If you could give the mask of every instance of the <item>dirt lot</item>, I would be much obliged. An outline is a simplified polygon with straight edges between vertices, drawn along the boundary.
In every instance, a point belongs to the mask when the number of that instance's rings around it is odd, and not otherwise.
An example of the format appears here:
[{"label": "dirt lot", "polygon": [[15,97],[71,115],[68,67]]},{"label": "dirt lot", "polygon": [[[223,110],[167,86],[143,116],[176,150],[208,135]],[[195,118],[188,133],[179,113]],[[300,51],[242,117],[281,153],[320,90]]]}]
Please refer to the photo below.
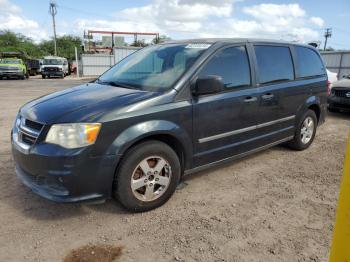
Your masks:
[{"label": "dirt lot", "polygon": [[342,114],[333,114],[328,117],[326,124],[319,128],[314,144],[307,151],[295,152],[281,146],[271,149],[221,167],[189,176],[168,203],[154,211],[141,214],[131,214],[123,210],[119,204],[112,200],[100,205],[57,204],[38,197],[19,182],[15,175],[10,148],[10,129],[18,109],[25,101],[83,82],[75,80],[53,80],[32,79],[28,80],[0,81],[0,123],[2,134],[0,141],[0,261],[61,261],[72,250],[88,244],[107,244],[124,247],[120,261],[327,261],[332,234],[338,190],[342,169],[342,165],[350,122],[350,115]]}]

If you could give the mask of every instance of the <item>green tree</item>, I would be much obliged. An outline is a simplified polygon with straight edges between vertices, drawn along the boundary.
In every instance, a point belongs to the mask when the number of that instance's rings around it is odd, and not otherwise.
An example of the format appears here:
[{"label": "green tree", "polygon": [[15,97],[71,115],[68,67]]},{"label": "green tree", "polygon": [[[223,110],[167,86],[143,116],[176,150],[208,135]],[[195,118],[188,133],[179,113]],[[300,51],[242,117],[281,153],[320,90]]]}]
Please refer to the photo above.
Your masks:
[{"label": "green tree", "polygon": [[[78,49],[78,53],[82,49],[80,48],[81,44],[81,38],[76,36],[66,35],[64,36],[57,37],[57,55],[63,57],[67,58],[69,60],[74,60],[75,58],[75,47],[79,48]],[[40,49],[44,50],[47,56],[48,55],[53,55],[54,53],[54,43],[53,39],[49,40],[46,40],[39,44]]]},{"label": "green tree", "polygon": [[[43,41],[39,44],[35,43],[32,39],[20,34],[9,31],[0,31],[0,52],[24,52],[28,56],[32,58],[42,58],[43,56],[52,55],[54,54],[54,43],[52,39],[50,40]],[[77,47],[79,53],[81,50],[80,46],[81,44],[81,40],[78,36],[65,35],[57,38],[57,43],[58,55],[66,58],[70,60],[75,59],[75,47]]]},{"label": "green tree", "polygon": [[144,47],[148,45],[144,40],[137,40],[133,42],[130,46],[139,47]]},{"label": "green tree", "polygon": [[17,34],[13,32],[9,31],[0,31],[0,52],[23,52],[27,55],[31,57],[40,57],[44,54],[33,41],[33,40],[21,34]]},{"label": "green tree", "polygon": [[157,44],[166,42],[171,40],[171,38],[165,35],[160,35],[159,37],[155,37],[152,41],[153,44]]}]

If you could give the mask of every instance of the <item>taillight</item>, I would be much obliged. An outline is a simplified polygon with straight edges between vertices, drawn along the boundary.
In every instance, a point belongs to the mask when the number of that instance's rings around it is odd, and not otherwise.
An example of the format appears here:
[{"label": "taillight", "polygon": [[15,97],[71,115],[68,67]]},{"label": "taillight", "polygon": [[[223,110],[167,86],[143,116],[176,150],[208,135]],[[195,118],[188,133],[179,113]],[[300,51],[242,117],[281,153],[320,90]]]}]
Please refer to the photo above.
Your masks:
[{"label": "taillight", "polygon": [[330,95],[331,93],[331,83],[328,79],[327,81],[327,95]]}]

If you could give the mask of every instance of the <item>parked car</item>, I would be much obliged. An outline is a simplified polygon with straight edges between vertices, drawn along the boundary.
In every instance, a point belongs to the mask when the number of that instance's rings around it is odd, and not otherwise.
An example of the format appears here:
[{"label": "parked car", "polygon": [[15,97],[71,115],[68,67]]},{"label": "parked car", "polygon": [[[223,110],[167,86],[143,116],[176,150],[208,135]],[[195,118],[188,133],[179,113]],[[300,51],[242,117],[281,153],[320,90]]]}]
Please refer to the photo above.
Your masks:
[{"label": "parked car", "polygon": [[64,78],[67,74],[68,76],[68,62],[66,58],[59,57],[55,56],[46,56],[48,57],[44,57],[43,63],[41,67],[41,70],[42,78],[59,77]]},{"label": "parked car", "polygon": [[338,74],[331,71],[327,69],[326,70],[327,74],[329,82],[330,82],[330,88],[332,88],[333,83],[337,81],[338,81]]},{"label": "parked car", "polygon": [[331,91],[331,94],[328,99],[328,107],[329,111],[333,112],[342,111],[349,111],[350,113],[350,75],[348,75],[348,76],[334,83],[333,82],[333,87]]},{"label": "parked car", "polygon": [[24,79],[28,78],[28,74],[26,65],[23,61],[22,59],[14,58],[2,58],[4,59],[0,59],[0,79],[5,78],[11,78]]},{"label": "parked car", "polygon": [[327,108],[327,74],[318,50],[310,46],[295,43],[237,39],[201,39],[173,42],[150,46],[142,49],[125,58],[93,82],[39,98],[24,105],[19,111],[12,132],[12,145],[17,175],[28,187],[41,196],[58,202],[101,201],[114,195],[127,210],[144,211],[158,207],[167,201],[174,192],[182,176],[286,142],[295,150],[303,150],[309,147],[314,139],[317,126],[324,122]]},{"label": "parked car", "polygon": [[26,62],[29,73],[29,75],[34,76],[38,74],[39,72],[40,74],[40,60],[38,59],[28,59]]}]

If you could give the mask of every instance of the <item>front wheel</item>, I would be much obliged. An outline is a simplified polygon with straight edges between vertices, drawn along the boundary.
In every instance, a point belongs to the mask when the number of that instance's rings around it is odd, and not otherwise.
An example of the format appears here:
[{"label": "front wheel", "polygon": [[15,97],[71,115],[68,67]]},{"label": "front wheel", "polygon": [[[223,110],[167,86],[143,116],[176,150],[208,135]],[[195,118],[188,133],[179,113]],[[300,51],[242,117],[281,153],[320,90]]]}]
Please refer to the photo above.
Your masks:
[{"label": "front wheel", "polygon": [[124,156],[119,169],[117,173],[114,188],[114,195],[120,202],[123,206],[129,210],[139,212],[147,211],[158,207],[165,203],[171,196],[174,192],[180,180],[181,170],[179,159],[174,150],[164,143],[157,141],[148,141],[137,145],[129,150]]},{"label": "front wheel", "polygon": [[312,110],[307,110],[305,114],[301,117],[296,129],[294,139],[288,144],[294,149],[299,150],[303,150],[309,147],[312,143],[314,139],[316,133],[317,125],[317,118],[315,112]]}]

